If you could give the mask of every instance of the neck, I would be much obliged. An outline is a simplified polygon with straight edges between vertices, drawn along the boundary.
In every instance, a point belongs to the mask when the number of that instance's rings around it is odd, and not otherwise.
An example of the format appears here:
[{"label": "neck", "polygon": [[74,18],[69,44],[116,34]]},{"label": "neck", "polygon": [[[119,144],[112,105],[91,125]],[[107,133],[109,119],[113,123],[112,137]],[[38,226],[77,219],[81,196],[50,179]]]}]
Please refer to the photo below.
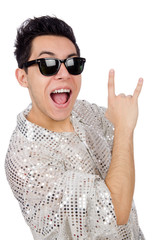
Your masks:
[{"label": "neck", "polygon": [[34,113],[31,108],[31,110],[27,116],[27,120],[37,125],[54,132],[74,132],[74,129],[72,124],[70,120],[70,116],[67,118],[63,120],[57,121],[48,117],[46,117],[46,119],[40,117],[35,114]]}]

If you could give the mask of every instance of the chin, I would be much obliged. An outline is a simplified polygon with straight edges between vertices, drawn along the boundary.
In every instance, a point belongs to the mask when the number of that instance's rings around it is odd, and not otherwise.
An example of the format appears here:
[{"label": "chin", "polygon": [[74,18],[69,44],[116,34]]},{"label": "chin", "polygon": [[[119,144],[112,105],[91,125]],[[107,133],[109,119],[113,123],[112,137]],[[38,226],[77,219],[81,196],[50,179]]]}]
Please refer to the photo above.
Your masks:
[{"label": "chin", "polygon": [[59,113],[55,114],[55,113],[51,115],[50,114],[50,118],[54,121],[60,121],[58,122],[62,121],[61,122],[66,120],[70,117],[71,113],[72,112],[66,113],[62,112],[64,113]]}]

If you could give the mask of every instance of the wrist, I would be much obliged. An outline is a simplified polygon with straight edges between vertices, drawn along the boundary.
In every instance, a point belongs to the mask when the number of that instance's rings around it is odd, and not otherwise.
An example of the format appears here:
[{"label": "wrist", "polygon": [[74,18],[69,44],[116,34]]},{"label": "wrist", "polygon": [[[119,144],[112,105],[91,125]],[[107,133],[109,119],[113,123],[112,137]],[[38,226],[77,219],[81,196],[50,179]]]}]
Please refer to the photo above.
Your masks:
[{"label": "wrist", "polygon": [[124,126],[120,125],[119,125],[115,126],[114,134],[115,133],[116,134],[120,134],[126,137],[133,137],[134,131],[134,129]]}]

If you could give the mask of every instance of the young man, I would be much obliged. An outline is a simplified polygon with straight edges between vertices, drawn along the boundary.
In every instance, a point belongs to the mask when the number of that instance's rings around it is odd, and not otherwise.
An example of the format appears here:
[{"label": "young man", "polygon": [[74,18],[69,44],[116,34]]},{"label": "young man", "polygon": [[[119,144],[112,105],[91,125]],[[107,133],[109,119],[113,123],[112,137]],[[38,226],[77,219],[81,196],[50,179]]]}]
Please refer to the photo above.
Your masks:
[{"label": "young man", "polygon": [[91,240],[102,239],[117,240],[127,239],[132,240],[145,239],[139,227],[133,197],[135,180],[133,152],[133,134],[138,115],[138,98],[144,81],[140,79],[134,92],[133,96],[115,95],[114,76],[114,71],[110,70],[108,84],[108,108],[99,107],[95,104],[90,104],[85,101],[76,100],[81,86],[81,75],[86,60],[80,57],[80,51],[72,30],[66,23],[59,19],[47,16],[38,18],[30,19],[23,23],[18,32],[15,47],[15,54],[19,67],[16,71],[16,77],[21,86],[28,88],[32,103],[28,106],[26,110],[19,114],[17,120],[17,126],[12,136],[6,158],[5,167],[8,180],[15,196],[19,202],[24,217],[31,230],[35,240],[72,239],[84,239]]}]

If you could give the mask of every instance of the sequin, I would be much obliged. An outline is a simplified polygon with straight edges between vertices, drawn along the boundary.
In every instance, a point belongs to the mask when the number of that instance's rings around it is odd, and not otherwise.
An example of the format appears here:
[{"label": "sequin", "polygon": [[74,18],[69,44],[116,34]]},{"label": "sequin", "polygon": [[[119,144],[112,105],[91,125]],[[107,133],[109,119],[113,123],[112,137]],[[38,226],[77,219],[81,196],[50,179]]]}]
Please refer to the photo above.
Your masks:
[{"label": "sequin", "polygon": [[16,128],[11,138],[10,143],[6,157],[5,165],[6,175],[9,183],[14,195],[18,201],[23,215],[33,235],[34,240],[98,240],[145,240],[138,223],[136,208],[133,202],[129,220],[126,225],[118,226],[116,223],[116,218],[109,189],[107,187],[104,180],[109,169],[113,144],[114,130],[113,124],[106,119],[104,115],[106,109],[85,101],[77,100],[71,115],[71,119],[75,132],[68,132],[58,133],[50,131],[34,124],[26,120],[26,116],[31,109],[31,105],[23,112],[18,115]]}]

